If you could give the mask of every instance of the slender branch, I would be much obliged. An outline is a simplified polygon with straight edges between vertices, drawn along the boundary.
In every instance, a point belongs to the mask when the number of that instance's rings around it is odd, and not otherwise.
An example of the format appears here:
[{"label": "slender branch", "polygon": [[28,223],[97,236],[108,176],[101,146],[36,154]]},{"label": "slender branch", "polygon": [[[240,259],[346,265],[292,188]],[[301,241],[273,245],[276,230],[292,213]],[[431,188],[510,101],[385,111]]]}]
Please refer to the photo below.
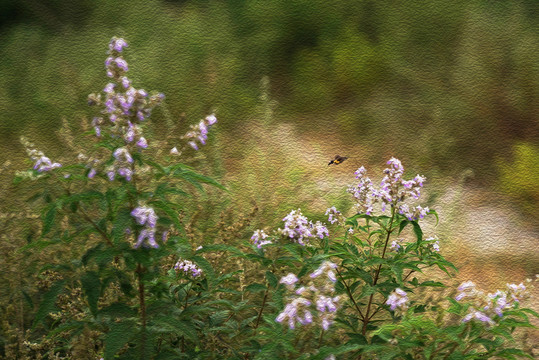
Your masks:
[{"label": "slender branch", "polygon": [[364,320],[364,316],[361,311],[359,307],[354,298],[350,288],[344,279],[338,268],[337,267],[336,271],[345,287],[348,293],[349,297],[352,301],[354,305],[360,316],[360,320]]},{"label": "slender branch", "polygon": [[262,305],[258,315],[254,330],[255,330],[258,328],[261,318],[265,305],[267,300],[269,289],[269,287],[267,287],[265,292]]},{"label": "slender branch", "polygon": [[[388,244],[392,231],[392,227],[395,216],[395,208],[396,207],[392,206],[392,210],[391,217],[385,241],[384,247],[381,258],[384,259]],[[367,327],[369,321],[373,316],[369,317],[370,309],[373,301],[374,293],[372,293],[369,298],[369,302],[368,302],[366,314],[364,318],[364,322],[362,332],[364,336],[366,335]],[[373,287],[376,285],[379,279],[379,275],[381,270],[382,264],[380,264],[375,274],[373,282]]]},{"label": "slender branch", "polygon": [[91,224],[102,236],[110,247],[114,246],[110,238],[106,232],[98,226],[84,210],[82,207],[79,207],[81,213],[83,218]]},{"label": "slender branch", "polygon": [[139,263],[136,270],[138,280],[139,294],[139,300],[141,321],[142,327],[140,347],[141,351],[140,352],[140,356],[141,360],[145,359],[146,332],[146,323],[147,321],[146,316],[145,293],[144,283],[142,278],[142,274],[144,270],[141,264]]},{"label": "slender branch", "polygon": [[318,348],[322,347],[321,346],[322,340],[324,334],[324,330],[322,328],[320,335],[318,343]]}]

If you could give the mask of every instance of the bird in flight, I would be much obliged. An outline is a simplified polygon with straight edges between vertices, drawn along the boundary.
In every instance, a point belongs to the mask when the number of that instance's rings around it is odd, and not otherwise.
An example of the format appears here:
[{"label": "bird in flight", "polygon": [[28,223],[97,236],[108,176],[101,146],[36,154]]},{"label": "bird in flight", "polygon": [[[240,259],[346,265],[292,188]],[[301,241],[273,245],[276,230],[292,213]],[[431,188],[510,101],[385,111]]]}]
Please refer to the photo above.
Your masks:
[{"label": "bird in flight", "polygon": [[329,162],[328,166],[332,164],[334,164],[336,165],[341,163],[347,159],[349,158],[347,157],[342,157],[338,155],[336,155],[334,159]]}]

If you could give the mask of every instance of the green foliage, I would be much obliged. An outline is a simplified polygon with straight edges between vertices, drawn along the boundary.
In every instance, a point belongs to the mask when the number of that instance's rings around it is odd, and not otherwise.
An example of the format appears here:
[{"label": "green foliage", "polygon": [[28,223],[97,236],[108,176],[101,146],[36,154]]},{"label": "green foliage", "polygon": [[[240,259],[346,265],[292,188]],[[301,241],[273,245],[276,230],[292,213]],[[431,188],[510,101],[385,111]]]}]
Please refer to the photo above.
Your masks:
[{"label": "green foliage", "polygon": [[530,143],[521,142],[514,145],[512,157],[512,161],[508,162],[503,162],[500,157],[497,163],[500,175],[499,180],[499,185],[506,193],[520,201],[524,206],[524,210],[532,216],[537,213],[539,200],[539,189],[536,187],[539,182],[539,148]]}]

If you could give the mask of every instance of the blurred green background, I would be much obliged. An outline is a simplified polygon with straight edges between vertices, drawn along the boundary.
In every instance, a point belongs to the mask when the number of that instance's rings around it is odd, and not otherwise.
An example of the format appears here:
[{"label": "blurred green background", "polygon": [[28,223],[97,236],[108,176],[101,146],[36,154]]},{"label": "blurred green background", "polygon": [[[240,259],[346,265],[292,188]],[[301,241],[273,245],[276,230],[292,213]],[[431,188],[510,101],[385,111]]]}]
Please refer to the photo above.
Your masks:
[{"label": "blurred green background", "polygon": [[[442,0],[389,2],[370,0],[232,0],[180,1],[37,0],[1,1],[0,6],[0,164],[10,159],[12,170],[0,174],[5,185],[15,170],[28,167],[19,137],[25,135],[55,161],[64,151],[57,132],[65,118],[74,133],[96,113],[85,104],[89,93],[102,90],[107,81],[104,69],[107,45],[112,36],[122,36],[130,43],[125,55],[130,67],[129,76],[136,87],[166,93],[166,104],[151,117],[156,126],[178,121],[181,134],[208,113],[215,111],[219,120],[208,145],[200,152],[187,154],[185,161],[218,178],[231,189],[230,195],[201,197],[199,203],[241,214],[256,205],[260,210],[252,225],[275,225],[291,209],[300,207],[308,214],[319,214],[331,205],[350,209],[345,187],[354,181],[353,171],[364,164],[377,181],[386,160],[395,155],[413,175],[420,172],[428,178],[426,204],[434,204],[444,220],[438,229],[456,255],[452,260],[465,269],[471,258],[489,258],[491,269],[509,282],[503,271],[517,271],[516,282],[539,271],[537,251],[530,256],[530,246],[536,246],[539,229],[539,2],[535,0],[509,1]],[[337,154],[351,157],[344,164],[328,168],[327,162]]]}]

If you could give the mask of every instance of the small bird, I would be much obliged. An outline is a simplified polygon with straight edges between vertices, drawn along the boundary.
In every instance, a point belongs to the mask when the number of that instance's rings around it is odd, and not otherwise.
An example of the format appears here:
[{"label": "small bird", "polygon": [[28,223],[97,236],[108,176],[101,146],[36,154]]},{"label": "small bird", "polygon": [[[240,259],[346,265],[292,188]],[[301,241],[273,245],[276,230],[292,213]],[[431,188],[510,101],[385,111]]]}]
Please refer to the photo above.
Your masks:
[{"label": "small bird", "polygon": [[349,158],[347,157],[342,157],[338,155],[336,155],[334,159],[329,162],[328,166],[332,164],[336,164],[336,165],[341,163],[347,159]]}]

